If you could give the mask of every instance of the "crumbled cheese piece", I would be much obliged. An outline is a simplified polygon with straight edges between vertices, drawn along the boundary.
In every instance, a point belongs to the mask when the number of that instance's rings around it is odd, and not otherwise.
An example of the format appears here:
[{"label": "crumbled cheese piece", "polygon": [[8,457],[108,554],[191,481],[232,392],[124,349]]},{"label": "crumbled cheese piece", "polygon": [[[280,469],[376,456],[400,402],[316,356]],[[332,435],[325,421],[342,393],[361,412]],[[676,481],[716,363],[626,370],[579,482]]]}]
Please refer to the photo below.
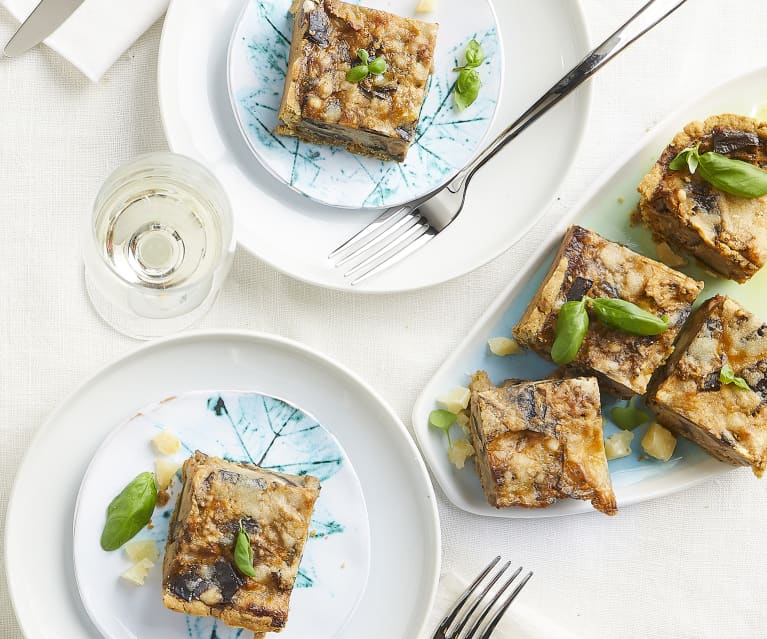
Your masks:
[{"label": "crumbled cheese piece", "polygon": [[466,435],[469,435],[470,431],[469,426],[470,418],[466,410],[463,410],[458,413],[456,417],[456,421]]},{"label": "crumbled cheese piece", "polygon": [[162,459],[157,459],[155,462],[155,476],[158,487],[161,491],[166,490],[169,486],[174,476],[180,468],[180,465],[174,461]]},{"label": "crumbled cheese piece", "polygon": [[415,12],[420,14],[431,13],[435,11],[436,7],[437,0],[419,0],[418,4],[416,7]]},{"label": "crumbled cheese piece", "polygon": [[506,337],[495,337],[488,340],[488,347],[493,354],[500,356],[505,356],[517,354],[523,352],[523,348],[521,346],[515,339]]},{"label": "crumbled cheese piece", "polygon": [[159,550],[155,541],[151,540],[142,540],[138,541],[130,542],[125,546],[125,550],[132,563],[136,564],[145,559],[152,563],[156,562],[159,557]]},{"label": "crumbled cheese piece", "polygon": [[143,586],[150,569],[155,565],[147,559],[143,559],[127,570],[121,574],[121,578],[137,586]]},{"label": "crumbled cheese piece", "polygon": [[448,451],[448,458],[450,462],[459,469],[463,469],[467,458],[475,454],[475,451],[471,442],[467,439],[458,439],[453,442]]},{"label": "crumbled cheese piece", "polygon": [[677,441],[674,435],[660,424],[655,422],[651,424],[642,440],[641,444],[644,451],[649,455],[662,461],[668,461],[673,454]]},{"label": "crumbled cheese piece", "polygon": [[614,434],[605,440],[605,450],[607,461],[628,456],[631,454],[632,450],[630,445],[634,437],[633,433],[627,430],[623,430]]},{"label": "crumbled cheese piece", "polygon": [[154,437],[151,440],[158,453],[162,455],[172,455],[178,452],[180,448],[180,441],[173,433],[168,430],[163,430]]},{"label": "crumbled cheese piece", "polygon": [[656,251],[659,260],[668,266],[673,268],[688,265],[688,260],[674,252],[668,243],[664,242],[657,246]]},{"label": "crumbled cheese piece", "polygon": [[467,408],[470,400],[470,390],[465,387],[456,387],[446,395],[437,399],[437,404],[442,408],[450,412],[457,414],[462,410]]}]

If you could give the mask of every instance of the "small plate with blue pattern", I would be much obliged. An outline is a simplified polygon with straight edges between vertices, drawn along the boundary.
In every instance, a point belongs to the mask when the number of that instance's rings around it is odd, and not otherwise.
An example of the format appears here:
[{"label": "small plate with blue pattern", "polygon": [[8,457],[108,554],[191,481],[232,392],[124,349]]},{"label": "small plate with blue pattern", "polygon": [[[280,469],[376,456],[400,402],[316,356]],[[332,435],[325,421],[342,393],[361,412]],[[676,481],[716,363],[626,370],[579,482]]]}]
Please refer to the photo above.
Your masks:
[{"label": "small plate with blue pattern", "polygon": [[[132,565],[124,549],[111,552],[102,551],[99,542],[107,505],[137,473],[153,470],[158,457],[181,463],[196,450],[224,459],[255,464],[266,469],[298,475],[311,474],[321,481],[321,492],[314,509],[309,534],[291,598],[289,620],[280,637],[300,639],[308,636],[329,639],[339,635],[362,597],[367,582],[370,560],[370,537],[366,505],[357,475],[337,439],[308,414],[280,399],[252,392],[215,392],[195,391],[150,405],[113,431],[96,453],[83,479],[75,512],[74,541],[75,574],[82,601],[90,617],[103,636],[112,639],[237,639],[251,635],[242,629],[229,627],[213,617],[197,617],[167,610],[162,603],[162,561],[171,513],[181,489],[180,470],[172,479],[169,502],[156,508],[149,524],[133,540],[154,540],[161,555],[149,572],[143,586],[135,586],[119,576]],[[178,454],[163,458],[151,444],[152,437],[167,429],[182,442]]]},{"label": "small plate with blue pattern", "polygon": [[[446,183],[465,166],[480,148],[492,124],[502,89],[504,59],[497,19],[490,0],[439,0],[431,14],[415,14],[417,0],[364,0],[365,6],[420,20],[439,23],[434,67],[415,137],[404,162],[385,161],[353,154],[339,147],[312,144],[275,133],[289,55],[293,16],[287,12],[291,3],[286,0],[249,0],[234,30],[229,50],[228,71],[229,93],[239,127],[250,148],[267,171],[296,191],[320,203],[334,207],[358,209],[396,206],[418,198]],[[465,64],[464,53],[472,38],[481,43],[486,61],[477,69],[482,83],[477,100],[463,111],[454,104],[453,93],[458,74],[454,69]]]}]

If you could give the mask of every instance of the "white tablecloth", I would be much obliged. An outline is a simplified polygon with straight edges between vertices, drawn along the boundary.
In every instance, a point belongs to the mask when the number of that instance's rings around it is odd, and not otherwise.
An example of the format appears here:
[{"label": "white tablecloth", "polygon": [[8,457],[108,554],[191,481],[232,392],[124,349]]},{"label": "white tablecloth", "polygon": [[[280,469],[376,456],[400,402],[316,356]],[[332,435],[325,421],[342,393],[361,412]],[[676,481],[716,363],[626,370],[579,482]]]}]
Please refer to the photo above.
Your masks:
[{"label": "white tablecloth", "polygon": [[[122,160],[165,146],[158,113],[155,73],[160,28],[158,23],[95,86],[44,47],[14,61],[0,60],[0,426],[0,512],[3,517],[12,479],[35,428],[84,377],[137,345],[103,325],[87,302],[81,276],[80,222],[104,176]],[[679,15],[624,53],[595,79],[592,117],[576,165],[544,220],[516,248],[477,272],[427,291],[384,297],[360,296],[317,289],[287,278],[240,250],[222,296],[201,327],[249,328],[277,333],[317,347],[351,367],[381,392],[406,423],[418,391],[524,261],[557,217],[567,210],[600,174],[609,169],[650,127],[680,103],[732,75],[767,62],[767,4],[762,0],[691,0]],[[495,551],[536,570],[536,576],[523,594],[524,600],[585,637],[751,638],[764,635],[767,624],[767,599],[763,577],[767,546],[767,480],[757,481],[748,470],[738,470],[680,494],[624,509],[616,519],[595,514],[563,519],[519,520],[483,519],[457,510],[437,489],[444,540],[444,569],[470,575]],[[582,0],[593,39],[603,38],[644,0]],[[0,636],[20,639],[2,576],[0,584]],[[0,8],[0,41],[4,42],[16,26],[9,14]]]}]

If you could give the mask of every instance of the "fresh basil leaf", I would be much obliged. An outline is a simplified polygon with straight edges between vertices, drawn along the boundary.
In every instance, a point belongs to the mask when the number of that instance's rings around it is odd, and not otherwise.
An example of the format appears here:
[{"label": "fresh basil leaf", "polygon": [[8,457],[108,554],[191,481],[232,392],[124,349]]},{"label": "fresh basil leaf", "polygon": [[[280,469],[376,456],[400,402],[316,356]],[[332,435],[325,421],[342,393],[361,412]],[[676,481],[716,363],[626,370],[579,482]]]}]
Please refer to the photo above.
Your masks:
[{"label": "fresh basil leaf", "polygon": [[750,386],[749,385],[744,378],[740,377],[735,377],[732,383],[737,387],[743,390],[751,390]]},{"label": "fresh basil leaf", "polygon": [[629,333],[642,336],[649,336],[658,335],[666,331],[669,327],[668,321],[658,317],[630,302],[621,299],[605,298],[589,298],[589,304],[596,317],[603,323],[610,327]]},{"label": "fresh basil leaf", "polygon": [[357,54],[357,58],[365,65],[368,63],[369,59],[369,55],[367,50],[365,49],[358,49],[356,53]]},{"label": "fresh basil leaf", "polygon": [[461,93],[465,93],[478,92],[481,85],[481,81],[477,72],[473,70],[464,70],[459,74],[456,86],[456,90]]},{"label": "fresh basil leaf", "polygon": [[449,411],[442,409],[432,410],[429,416],[429,421],[430,425],[444,432],[448,438],[448,442],[451,442],[450,431],[451,426],[456,422],[456,415]]},{"label": "fresh basil leaf", "polygon": [[135,536],[150,520],[157,501],[157,488],[153,472],[144,472],[135,477],[112,501],[107,508],[107,517],[100,541],[101,547],[107,551],[112,551],[117,549]]},{"label": "fresh basil leaf", "polygon": [[460,72],[455,87],[454,96],[455,102],[459,109],[463,110],[469,106],[477,99],[481,83],[478,73],[472,69],[465,69]]},{"label": "fresh basil leaf", "polygon": [[682,170],[688,166],[688,158],[693,154],[693,150],[690,146],[679,153],[669,164],[669,168],[672,170]]},{"label": "fresh basil leaf", "polygon": [[562,365],[570,363],[576,356],[582,344],[589,326],[589,318],[585,308],[586,298],[581,300],[565,302],[561,307],[558,314],[555,329],[555,339],[551,351],[552,360],[557,364]]},{"label": "fresh basil leaf", "polygon": [[378,57],[369,62],[368,67],[370,74],[380,75],[386,72],[388,66],[386,60],[382,57]]},{"label": "fresh basil leaf", "polygon": [[236,539],[234,553],[234,562],[237,569],[241,574],[256,579],[257,575],[253,566],[253,561],[254,555],[250,540],[240,521],[240,529]]},{"label": "fresh basil leaf", "polygon": [[651,415],[637,408],[635,404],[636,398],[628,401],[626,406],[616,406],[611,409],[610,417],[614,424],[623,430],[632,430],[642,424],[651,421]]},{"label": "fresh basil leaf", "polygon": [[486,57],[480,44],[476,39],[472,39],[467,46],[466,53],[465,51],[466,64],[465,68],[475,68],[481,65]]},{"label": "fresh basil leaf", "polygon": [[733,367],[728,362],[722,366],[719,375],[719,379],[722,384],[727,385],[731,384],[743,390],[752,390],[744,378],[735,376]]},{"label": "fresh basil leaf", "polygon": [[700,157],[697,151],[697,146],[694,151],[687,156],[687,162],[688,168],[691,174],[695,174],[696,171],[699,165]]},{"label": "fresh basil leaf", "polygon": [[743,198],[755,198],[767,194],[767,172],[756,166],[747,162],[731,158],[715,152],[708,152],[699,156],[699,175],[717,189]]},{"label": "fresh basil leaf", "polygon": [[672,170],[680,170],[687,168],[691,174],[695,173],[699,164],[699,150],[700,142],[693,147],[688,147],[679,153],[669,164],[669,168]]},{"label": "fresh basil leaf", "polygon": [[702,178],[717,189],[740,197],[749,198],[760,197],[767,194],[767,171],[747,162],[731,158],[715,152],[707,152],[699,155],[700,142],[694,147],[689,147],[680,152],[669,164],[669,168],[673,170],[680,170],[687,167],[692,175],[697,171]]},{"label": "fresh basil leaf", "polygon": [[367,78],[370,72],[369,67],[365,64],[353,67],[347,72],[346,79],[349,82],[354,83],[358,83]]},{"label": "fresh basil leaf", "polygon": [[734,378],[734,370],[732,366],[728,363],[723,365],[720,371],[719,376],[719,381],[724,384],[728,384],[732,382]]}]

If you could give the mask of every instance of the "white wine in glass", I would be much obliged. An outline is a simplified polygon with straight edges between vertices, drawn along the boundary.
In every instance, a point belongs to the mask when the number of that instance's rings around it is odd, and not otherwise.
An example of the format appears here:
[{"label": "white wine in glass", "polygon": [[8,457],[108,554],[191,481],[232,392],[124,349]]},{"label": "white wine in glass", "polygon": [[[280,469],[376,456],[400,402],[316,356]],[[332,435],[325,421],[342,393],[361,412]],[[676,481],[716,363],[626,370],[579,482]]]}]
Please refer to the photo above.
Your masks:
[{"label": "white wine in glass", "polygon": [[140,157],[121,167],[109,177],[98,194],[86,233],[85,264],[87,289],[95,308],[104,319],[117,330],[133,337],[145,339],[169,334],[190,326],[208,310],[229,270],[235,245],[228,199],[213,175],[205,168],[188,158],[168,153],[155,153]]}]

